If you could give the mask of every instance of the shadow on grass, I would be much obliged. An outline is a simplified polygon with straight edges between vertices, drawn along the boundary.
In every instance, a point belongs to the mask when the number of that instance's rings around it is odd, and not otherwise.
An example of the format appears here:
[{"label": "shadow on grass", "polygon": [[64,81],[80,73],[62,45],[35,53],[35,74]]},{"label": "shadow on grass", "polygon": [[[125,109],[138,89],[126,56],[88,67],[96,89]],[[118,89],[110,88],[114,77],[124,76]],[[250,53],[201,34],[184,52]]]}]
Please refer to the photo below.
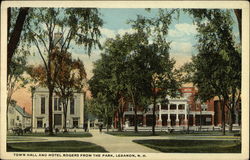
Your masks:
[{"label": "shadow on grass", "polygon": [[95,144],[87,142],[75,141],[51,141],[49,142],[35,142],[15,143],[7,143],[7,152],[50,152],[107,152],[104,148]]},{"label": "shadow on grass", "polygon": [[133,140],[133,142],[152,148],[158,150],[162,152],[173,153],[241,153],[241,145],[240,141],[236,141],[212,140],[154,140],[150,139],[152,140]]}]

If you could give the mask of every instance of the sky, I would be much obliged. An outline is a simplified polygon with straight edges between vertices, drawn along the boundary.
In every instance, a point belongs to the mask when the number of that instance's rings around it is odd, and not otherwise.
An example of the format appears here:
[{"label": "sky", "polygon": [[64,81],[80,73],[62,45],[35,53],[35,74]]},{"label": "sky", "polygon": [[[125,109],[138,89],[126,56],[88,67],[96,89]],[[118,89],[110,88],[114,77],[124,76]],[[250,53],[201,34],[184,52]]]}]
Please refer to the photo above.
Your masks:
[{"label": "sky", "polygon": [[[170,56],[176,59],[176,66],[178,67],[189,61],[193,55],[197,54],[197,50],[195,49],[195,45],[197,41],[195,37],[197,33],[196,26],[193,22],[190,16],[182,12],[181,11],[178,20],[173,20],[169,28],[169,33],[167,39],[169,41],[171,41],[170,48]],[[112,8],[101,8],[100,11],[104,24],[101,30],[102,37],[100,38],[100,42],[103,43],[105,42],[106,38],[114,38],[118,34],[122,35],[126,33],[130,33],[133,32],[131,28],[130,24],[127,23],[129,19],[134,20],[138,14],[148,17],[155,16],[157,15],[157,9],[152,9],[150,13],[146,11],[142,8],[118,8],[120,9]],[[87,78],[90,79],[92,75],[93,62],[100,58],[101,51],[98,49],[94,49],[89,57],[82,48],[77,46],[73,42],[73,49],[70,50],[74,58],[80,58],[85,65],[86,70],[87,74]],[[25,89],[20,89],[14,93],[13,97],[17,102],[20,106],[27,108],[27,112],[31,112],[31,95],[27,88]],[[33,46],[31,49],[35,54],[28,57],[28,62],[31,64],[35,64],[42,63],[41,59],[38,55],[36,50]],[[234,32],[237,36],[238,31],[235,29],[238,28],[234,26]]]}]

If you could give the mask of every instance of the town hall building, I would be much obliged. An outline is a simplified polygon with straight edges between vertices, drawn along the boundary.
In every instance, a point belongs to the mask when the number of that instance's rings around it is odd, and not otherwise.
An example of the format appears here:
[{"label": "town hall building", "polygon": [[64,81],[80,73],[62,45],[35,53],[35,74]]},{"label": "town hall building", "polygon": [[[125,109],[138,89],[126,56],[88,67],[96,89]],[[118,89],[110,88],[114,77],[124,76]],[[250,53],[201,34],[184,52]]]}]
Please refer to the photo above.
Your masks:
[{"label": "town hall building", "polygon": [[[49,106],[48,108],[49,100],[49,92],[47,88],[36,88],[34,92],[32,100],[33,104],[33,111],[32,109],[33,115],[33,132],[44,132],[45,128],[49,127],[49,121],[48,117],[49,113]],[[70,100],[68,104],[67,111],[67,116],[66,125],[67,129],[71,129],[78,130],[83,128],[84,122],[84,93],[80,92],[75,92],[73,96]],[[52,103],[52,118],[53,128],[56,129],[62,130],[64,125],[64,115],[63,108],[60,97],[59,97],[55,94],[53,94]]]}]

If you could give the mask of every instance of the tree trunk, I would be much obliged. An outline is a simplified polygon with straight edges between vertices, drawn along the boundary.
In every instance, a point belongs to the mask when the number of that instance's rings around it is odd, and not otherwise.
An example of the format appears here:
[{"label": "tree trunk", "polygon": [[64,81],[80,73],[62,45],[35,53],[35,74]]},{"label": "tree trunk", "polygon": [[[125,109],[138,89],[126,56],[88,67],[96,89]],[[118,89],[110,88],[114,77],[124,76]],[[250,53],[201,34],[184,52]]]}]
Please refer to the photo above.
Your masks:
[{"label": "tree trunk", "polygon": [[134,118],[134,130],[137,134],[138,130],[137,122],[138,124],[137,120],[138,122],[137,117],[138,119],[137,112],[137,106],[135,104],[135,106],[134,110],[135,108],[134,113],[135,113]]},{"label": "tree trunk", "polygon": [[[66,127],[67,120],[67,103],[68,105],[67,101],[65,105],[65,103],[63,103],[63,107],[64,111],[63,109],[64,119],[64,127],[63,125],[64,132],[67,132],[67,125]],[[59,105],[60,105],[60,104],[59,103]]]},{"label": "tree trunk", "polygon": [[233,130],[233,125],[234,111],[234,107],[230,108],[230,113],[229,126],[229,132],[232,132]]},{"label": "tree trunk", "polygon": [[[26,17],[28,13],[29,8],[20,8],[19,10],[19,14],[16,20],[16,22],[14,28],[12,32],[9,36],[10,36],[8,44],[8,49],[7,53],[8,51],[7,61],[8,67],[10,63],[16,49],[17,49],[21,34]],[[11,14],[10,10],[8,13]],[[8,15],[9,17],[10,19],[10,15]],[[9,71],[9,66],[8,69]]]},{"label": "tree trunk", "polygon": [[118,131],[121,132],[122,131],[122,127],[121,116],[121,110],[120,112],[121,109],[119,107],[118,112],[118,125],[119,123],[118,127]]},{"label": "tree trunk", "polygon": [[153,101],[153,118],[152,131],[153,135],[155,135],[155,131],[156,119],[155,113],[156,103],[156,97],[154,94]]},{"label": "tree trunk", "polygon": [[222,132],[224,136],[225,134],[225,101],[224,99],[222,103],[221,101],[222,107]]},{"label": "tree trunk", "polygon": [[135,102],[135,98],[133,94],[131,88],[130,91],[133,103],[134,109],[134,114],[135,112],[134,119],[134,130],[137,134],[138,131],[137,120],[138,117],[137,116],[137,106]]},{"label": "tree trunk", "polygon": [[52,108],[52,101],[54,88],[53,87],[49,87],[49,106],[48,104],[49,110],[49,116],[48,114],[49,122],[49,135],[53,135],[53,125],[52,127],[53,123],[53,119],[52,115],[53,117]]},{"label": "tree trunk", "polygon": [[109,132],[109,120],[108,115],[106,119],[107,125],[106,124],[107,127],[107,132]]}]

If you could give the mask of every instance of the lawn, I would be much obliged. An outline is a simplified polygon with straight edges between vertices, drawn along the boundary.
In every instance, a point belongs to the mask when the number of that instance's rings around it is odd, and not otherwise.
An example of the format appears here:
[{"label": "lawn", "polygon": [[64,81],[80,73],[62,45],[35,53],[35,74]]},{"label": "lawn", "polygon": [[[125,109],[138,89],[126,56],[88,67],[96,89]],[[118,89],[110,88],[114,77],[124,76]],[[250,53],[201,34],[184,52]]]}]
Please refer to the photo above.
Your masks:
[{"label": "lawn", "polygon": [[[186,134],[188,133],[180,132],[174,132],[170,134],[167,133],[162,131],[163,132],[159,132],[159,130],[157,133],[156,131],[154,136],[222,136],[222,132],[215,131],[215,132],[210,131],[206,132],[197,132]],[[140,131],[136,133],[137,132],[131,131],[126,131],[122,132],[117,131],[113,132],[105,132],[108,134],[116,136],[153,136],[151,131]],[[226,136],[235,136],[233,135],[239,133],[237,132],[230,132],[232,133],[226,132]]]},{"label": "lawn", "polygon": [[75,141],[54,141],[52,142],[35,142],[15,143],[8,143],[7,146],[7,152],[107,152],[104,148],[95,144],[87,142]]},{"label": "lawn", "polygon": [[133,142],[152,148],[158,150],[162,152],[171,153],[241,153],[241,145],[239,141],[235,141],[209,140],[161,140],[157,139],[159,140],[134,140]]},{"label": "lawn", "polygon": [[[92,137],[92,134],[88,132],[77,132],[75,133],[76,132],[61,133],[62,132],[52,135],[47,134],[43,133],[26,133],[21,136],[27,136],[42,137]],[[17,135],[12,133],[8,133],[7,137],[8,136],[17,136]]]}]

